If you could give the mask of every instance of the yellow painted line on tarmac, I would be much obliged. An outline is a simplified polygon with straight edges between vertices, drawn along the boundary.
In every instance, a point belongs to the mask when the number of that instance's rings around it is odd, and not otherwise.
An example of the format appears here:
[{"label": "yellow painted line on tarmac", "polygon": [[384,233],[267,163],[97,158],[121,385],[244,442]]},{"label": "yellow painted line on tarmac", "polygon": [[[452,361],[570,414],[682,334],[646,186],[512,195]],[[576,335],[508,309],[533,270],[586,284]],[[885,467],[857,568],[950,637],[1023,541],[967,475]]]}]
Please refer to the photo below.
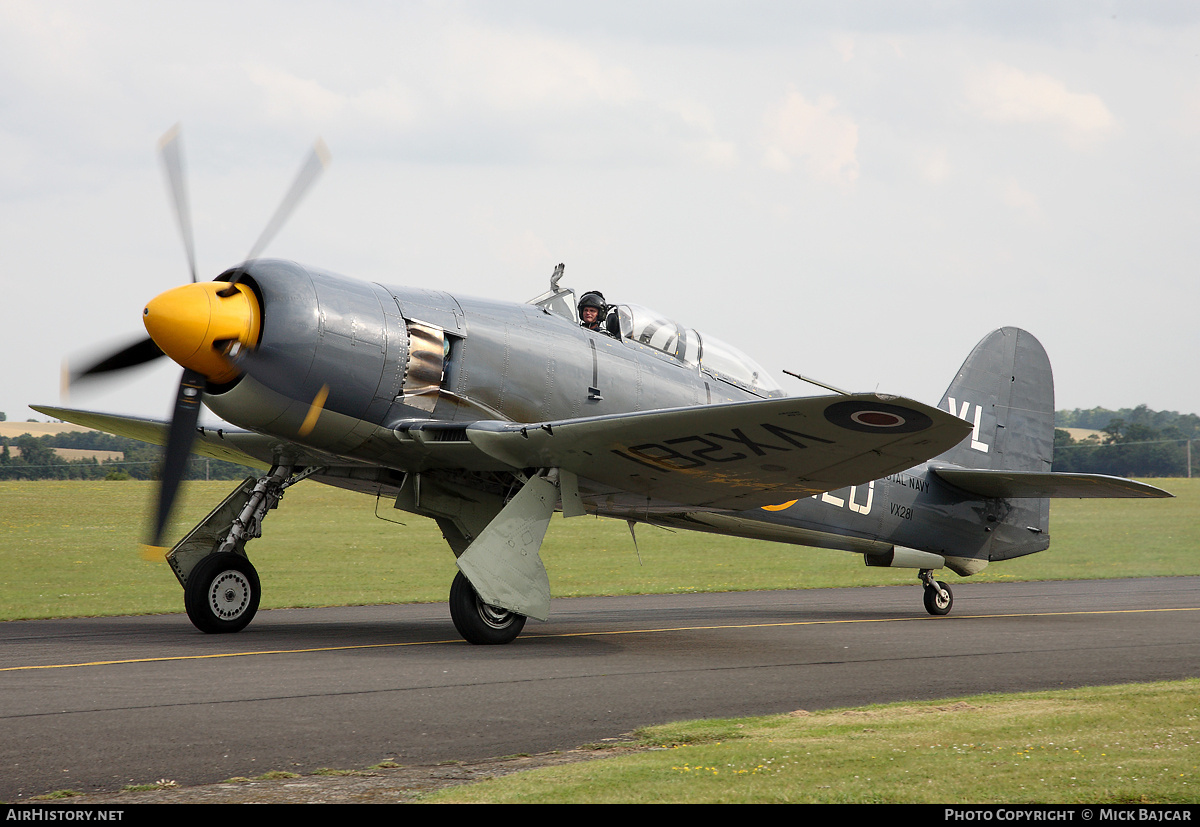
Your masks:
[{"label": "yellow painted line on tarmac", "polygon": [[[668,627],[521,635],[523,639],[547,639],[701,631],[877,623],[906,622],[961,621],[983,619],[1141,614],[1200,611],[1200,606],[1174,608],[1076,611],[951,616],[938,617],[926,616],[832,620],[795,621],[753,624],[736,624]],[[239,657],[295,654],[451,644],[464,644],[460,638],[441,640],[367,644],[318,647],[139,658],[72,663],[0,667],[0,672],[8,672],[182,661],[193,661]]]},{"label": "yellow painted line on tarmac", "polygon": [[398,643],[350,645],[337,646],[221,653],[154,657],[58,664],[31,665],[0,668],[0,672],[5,672],[47,669],[58,669],[159,662],[188,661],[253,656],[292,654],[363,649],[370,649],[455,643],[462,643],[460,639],[433,641],[418,641]]},{"label": "yellow painted line on tarmac", "polygon": [[799,621],[751,624],[693,626],[630,630],[596,631],[539,635],[535,634],[522,635],[523,638],[558,638],[632,634],[642,634],[662,632],[701,631],[709,630],[770,628],[869,623],[955,621],[980,619],[1069,616],[1074,615],[1105,615],[1200,611],[1200,607],[1182,607],[1178,608],[1073,611],[1055,612],[944,616],[940,617],[924,616],[885,618],[867,618],[840,620]]}]

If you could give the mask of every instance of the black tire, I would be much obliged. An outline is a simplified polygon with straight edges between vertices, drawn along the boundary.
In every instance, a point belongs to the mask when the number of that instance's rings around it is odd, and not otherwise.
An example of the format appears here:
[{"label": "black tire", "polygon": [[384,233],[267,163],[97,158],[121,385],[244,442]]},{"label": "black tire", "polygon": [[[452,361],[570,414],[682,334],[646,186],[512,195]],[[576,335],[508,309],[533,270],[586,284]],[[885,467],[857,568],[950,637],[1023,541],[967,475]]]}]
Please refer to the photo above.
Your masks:
[{"label": "black tire", "polygon": [[466,642],[479,645],[495,645],[509,643],[519,635],[525,625],[526,617],[517,613],[489,605],[482,601],[464,574],[460,571],[455,576],[450,592],[449,606],[455,628]]},{"label": "black tire", "polygon": [[185,590],[185,605],[188,616],[196,628],[205,633],[230,633],[240,631],[252,620],[258,608],[261,594],[259,577],[252,564],[246,558],[234,553],[226,552],[211,555],[200,561],[189,574]]},{"label": "black tire", "polygon": [[943,581],[938,581],[938,586],[945,591],[945,599],[940,595],[937,589],[928,586],[924,588],[924,604],[929,615],[942,616],[949,614],[953,605],[953,595],[948,586]]}]

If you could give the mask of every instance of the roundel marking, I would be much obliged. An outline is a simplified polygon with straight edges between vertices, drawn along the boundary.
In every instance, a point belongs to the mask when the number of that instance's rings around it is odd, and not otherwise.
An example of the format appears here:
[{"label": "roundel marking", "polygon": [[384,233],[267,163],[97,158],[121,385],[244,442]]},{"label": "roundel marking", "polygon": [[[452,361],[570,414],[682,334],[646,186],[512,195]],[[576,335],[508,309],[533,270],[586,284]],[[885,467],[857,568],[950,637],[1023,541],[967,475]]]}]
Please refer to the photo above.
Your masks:
[{"label": "roundel marking", "polygon": [[851,414],[850,418],[860,424],[880,428],[894,428],[904,424],[905,418],[891,412],[875,410],[862,410]]},{"label": "roundel marking", "polygon": [[880,402],[854,401],[833,403],[825,409],[824,413],[827,420],[840,427],[854,431],[872,433],[911,433],[925,430],[933,424],[931,418],[925,414],[907,407]]}]

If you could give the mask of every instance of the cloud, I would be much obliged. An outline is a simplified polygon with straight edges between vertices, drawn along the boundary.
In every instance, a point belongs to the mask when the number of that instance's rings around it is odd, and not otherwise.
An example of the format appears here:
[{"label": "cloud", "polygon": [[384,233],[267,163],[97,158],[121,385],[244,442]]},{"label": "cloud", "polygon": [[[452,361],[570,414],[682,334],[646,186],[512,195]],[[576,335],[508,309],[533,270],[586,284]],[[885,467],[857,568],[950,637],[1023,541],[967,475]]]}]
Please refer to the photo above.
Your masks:
[{"label": "cloud", "polygon": [[949,179],[953,171],[946,147],[935,147],[927,150],[920,154],[917,160],[918,169],[923,179],[930,183],[941,184]]},{"label": "cloud", "polygon": [[520,112],[547,106],[562,107],[629,103],[639,95],[639,87],[633,73],[621,66],[605,62],[591,51],[569,40],[527,31],[492,29],[476,26],[465,26],[452,30],[447,37],[446,78],[453,94],[501,111]]},{"label": "cloud", "polygon": [[692,99],[668,101],[661,106],[665,114],[678,118],[679,144],[685,156],[694,163],[713,168],[736,168],[740,160],[737,144],[733,141],[724,139],[719,136],[715,118],[710,107]]},{"label": "cloud", "polygon": [[831,96],[821,96],[813,104],[797,91],[791,89],[778,104],[770,109],[764,118],[765,143],[764,166],[780,172],[791,172],[800,164],[811,176],[830,181],[853,182],[858,178],[859,167],[856,155],[859,128],[849,116],[838,111],[837,101]]},{"label": "cloud", "polygon": [[1027,73],[1010,66],[996,64],[967,78],[966,89],[968,105],[979,117],[997,123],[1020,124],[1047,124],[1058,128],[1067,142],[1075,146],[1094,141],[1110,133],[1116,127],[1116,120],[1099,95],[1070,91],[1063,82],[1045,74]]},{"label": "cloud", "polygon": [[392,79],[349,94],[339,93],[313,80],[298,76],[282,68],[260,64],[250,64],[245,67],[246,76],[264,97],[261,111],[268,120],[289,124],[326,124],[341,120],[349,121],[354,128],[367,129],[371,127],[402,128],[413,123],[417,110],[415,96],[404,84]]},{"label": "cloud", "polygon": [[1022,186],[1014,180],[1010,179],[1003,183],[1001,193],[1002,200],[1008,206],[1032,219],[1039,219],[1043,217],[1042,207],[1037,195]]},{"label": "cloud", "polygon": [[287,121],[292,120],[332,120],[344,106],[343,98],[314,81],[301,78],[275,67],[262,65],[251,65],[246,68],[248,79],[261,90],[266,99],[265,113],[268,118]]}]

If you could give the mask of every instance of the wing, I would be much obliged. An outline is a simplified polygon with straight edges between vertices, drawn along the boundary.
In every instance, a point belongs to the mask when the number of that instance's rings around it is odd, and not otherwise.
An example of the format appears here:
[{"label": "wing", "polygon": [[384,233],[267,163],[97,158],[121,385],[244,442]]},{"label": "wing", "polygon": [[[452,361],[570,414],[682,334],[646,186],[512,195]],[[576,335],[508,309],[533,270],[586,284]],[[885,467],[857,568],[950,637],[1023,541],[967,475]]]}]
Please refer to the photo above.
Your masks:
[{"label": "wing", "polygon": [[[371,457],[348,458],[327,454],[278,438],[250,432],[200,429],[193,450],[200,455],[268,468],[283,451],[296,465],[382,466],[409,471],[443,468],[475,470],[559,468],[610,490],[635,493],[662,503],[717,510],[743,510],[857,484],[912,467],[954,446],[971,431],[971,425],[948,413],[910,400],[874,395],[774,399],[527,424],[488,420],[466,423],[423,420],[398,423],[392,428],[378,427]],[[37,405],[36,410],[59,419],[156,444],[165,444],[168,424],[164,422]]]},{"label": "wing", "polygon": [[776,399],[627,414],[528,425],[480,421],[464,428],[466,437],[487,454],[517,468],[557,467],[618,490],[637,493],[653,499],[708,509],[748,509],[873,480],[915,466],[957,444],[972,430],[969,424],[951,414],[910,400],[872,394]]},{"label": "wing", "polygon": [[947,482],[967,492],[985,497],[1008,498],[1161,498],[1174,496],[1165,490],[1129,479],[1097,474],[1041,472],[1025,472],[939,467],[933,467],[934,473]]},{"label": "wing", "polygon": [[[166,444],[170,425],[166,421],[31,404],[32,409],[55,418],[107,433],[161,446]],[[261,435],[242,431],[228,431],[199,428],[192,452],[203,456],[250,466],[270,468],[273,454],[272,445],[279,442]]]},{"label": "wing", "polygon": [[[427,421],[416,423],[401,423],[396,429],[377,426],[369,436],[369,446],[355,457],[321,450],[279,437],[236,429],[198,428],[192,450],[193,454],[268,469],[283,457],[294,466],[333,466],[347,468],[385,467],[408,471],[421,471],[436,468],[464,469],[477,471],[510,470],[504,463],[489,456],[465,440],[458,442],[439,439],[440,431],[421,431],[419,426],[432,424]],[[39,405],[29,407],[54,418],[113,434],[157,445],[166,445],[170,424],[166,421]]]}]

